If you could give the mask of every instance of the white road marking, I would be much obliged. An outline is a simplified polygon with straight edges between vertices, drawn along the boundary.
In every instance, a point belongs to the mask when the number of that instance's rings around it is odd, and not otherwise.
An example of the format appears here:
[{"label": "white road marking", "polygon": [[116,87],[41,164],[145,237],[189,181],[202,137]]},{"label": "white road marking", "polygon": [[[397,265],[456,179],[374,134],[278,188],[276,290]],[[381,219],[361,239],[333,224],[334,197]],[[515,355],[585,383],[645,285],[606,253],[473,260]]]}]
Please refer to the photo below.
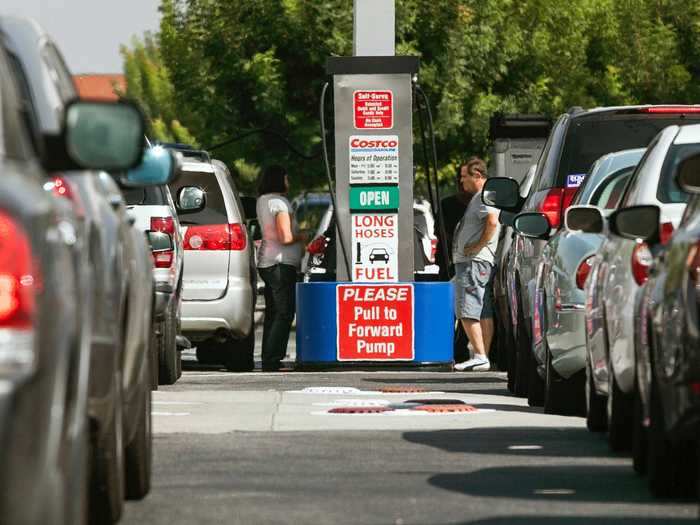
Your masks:
[{"label": "white road marking", "polygon": [[157,405],[202,405],[203,403],[198,402],[178,401],[152,401],[152,404]]},{"label": "white road marking", "polygon": [[157,416],[187,416],[192,414],[188,412],[169,412],[151,411],[152,415]]},{"label": "white road marking", "polygon": [[543,495],[573,495],[576,491],[572,489],[537,489],[533,491],[534,494]]},{"label": "white road marking", "polygon": [[507,447],[510,450],[541,450],[543,447],[539,445],[512,445]]}]

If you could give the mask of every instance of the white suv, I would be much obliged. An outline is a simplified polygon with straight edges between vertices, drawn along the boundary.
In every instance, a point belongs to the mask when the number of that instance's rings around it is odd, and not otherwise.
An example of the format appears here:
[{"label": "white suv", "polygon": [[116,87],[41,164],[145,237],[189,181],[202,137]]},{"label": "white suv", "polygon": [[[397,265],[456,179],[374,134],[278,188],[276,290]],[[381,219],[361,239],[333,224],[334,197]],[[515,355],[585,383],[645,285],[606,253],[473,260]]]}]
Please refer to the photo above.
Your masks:
[{"label": "white suv", "polygon": [[181,151],[185,155],[181,176],[170,186],[177,203],[184,187],[194,187],[203,191],[205,203],[203,209],[197,213],[180,214],[184,253],[183,294],[181,321],[182,332],[196,345],[198,361],[203,364],[223,363],[230,371],[248,371],[254,369],[254,315],[256,296],[256,278],[254,248],[246,229],[243,207],[232,178],[225,164],[216,160],[210,161],[206,153]]},{"label": "white suv", "polygon": [[181,374],[181,361],[177,346],[177,336],[179,332],[179,323],[181,304],[183,257],[183,242],[175,207],[168,186],[154,186],[143,188],[128,188],[123,191],[131,216],[135,219],[135,227],[145,232],[152,231],[167,233],[172,239],[173,250],[161,251],[153,254],[155,293],[154,315],[158,324],[154,338],[157,348],[159,366],[158,373],[158,382],[162,384],[173,384]]}]

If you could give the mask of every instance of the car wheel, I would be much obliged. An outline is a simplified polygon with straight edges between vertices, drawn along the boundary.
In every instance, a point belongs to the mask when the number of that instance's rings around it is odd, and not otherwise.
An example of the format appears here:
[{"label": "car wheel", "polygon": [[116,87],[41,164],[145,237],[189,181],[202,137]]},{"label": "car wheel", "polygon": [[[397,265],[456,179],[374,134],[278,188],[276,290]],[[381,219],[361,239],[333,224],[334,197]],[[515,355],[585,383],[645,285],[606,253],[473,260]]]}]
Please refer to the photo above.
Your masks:
[{"label": "car wheel", "polygon": [[528,393],[528,384],[530,363],[532,359],[530,339],[525,328],[525,323],[521,313],[523,308],[519,308],[518,315],[518,324],[516,332],[515,348],[516,354],[516,366],[515,389],[515,395],[519,397],[527,397]]},{"label": "car wheel", "polygon": [[159,337],[157,331],[157,326],[153,324],[151,331],[149,358],[150,361],[149,366],[150,366],[149,370],[150,386],[151,390],[158,390],[159,382],[159,348],[158,344]]},{"label": "car wheel", "polygon": [[169,307],[164,320],[161,325],[161,334],[159,338],[159,355],[162,359],[160,363],[159,374],[159,383],[167,385],[174,384],[178,378],[178,362],[180,355],[177,350],[176,339],[176,314],[172,307]]},{"label": "car wheel", "polygon": [[545,397],[545,382],[538,372],[537,360],[533,355],[530,361],[528,387],[528,406],[543,406]]},{"label": "car wheel", "polygon": [[226,353],[224,363],[228,371],[235,372],[248,372],[254,370],[255,328],[254,316],[252,316],[249,333],[244,339],[232,340],[226,349]]},{"label": "car wheel", "polygon": [[586,422],[588,430],[592,432],[603,432],[607,430],[607,406],[606,397],[596,393],[592,371],[589,364],[587,364],[586,371],[586,385],[585,389],[586,401]]},{"label": "car wheel", "polygon": [[142,500],[150,490],[151,482],[152,460],[151,391],[143,386],[142,399],[142,409],[140,413],[135,434],[131,442],[127,446],[125,452],[126,498],[130,500]]},{"label": "car wheel", "polygon": [[611,365],[609,366],[611,381],[607,403],[608,413],[608,439],[611,450],[617,452],[627,451],[631,449],[632,441],[632,435],[634,422],[632,417],[633,411],[633,398],[622,391],[617,384],[615,375]]},{"label": "car wheel", "polygon": [[633,435],[632,439],[633,467],[638,474],[643,475],[647,473],[647,430],[644,424],[643,407],[641,397],[637,388],[635,388],[633,416]]},{"label": "car wheel", "polygon": [[649,487],[653,495],[657,497],[674,497],[675,489],[674,462],[674,452],[672,444],[666,436],[663,410],[657,389],[656,380],[652,373],[652,380],[650,396],[650,421],[648,433],[648,453],[647,466]]},{"label": "car wheel", "polygon": [[90,523],[100,525],[110,525],[117,522],[121,516],[123,507],[124,491],[123,423],[122,418],[122,398],[121,375],[117,374],[114,380],[115,384],[114,399],[114,412],[111,424],[111,430],[107,436],[104,443],[98,443],[94,446],[90,487],[91,491],[89,505]]}]

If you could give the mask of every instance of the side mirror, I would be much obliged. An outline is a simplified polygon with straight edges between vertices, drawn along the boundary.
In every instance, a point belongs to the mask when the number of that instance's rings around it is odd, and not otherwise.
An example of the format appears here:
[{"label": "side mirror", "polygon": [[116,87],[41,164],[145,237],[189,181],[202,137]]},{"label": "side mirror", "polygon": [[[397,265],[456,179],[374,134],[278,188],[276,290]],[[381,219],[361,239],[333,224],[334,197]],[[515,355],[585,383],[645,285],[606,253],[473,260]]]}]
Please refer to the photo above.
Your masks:
[{"label": "side mirror", "polygon": [[246,219],[251,220],[257,218],[257,202],[256,198],[248,196],[241,196],[240,198],[243,206]]},{"label": "side mirror", "polygon": [[201,188],[194,186],[184,186],[178,190],[176,201],[178,212],[185,214],[188,213],[195,213],[203,210],[206,204],[206,194]]},{"label": "side mirror", "polygon": [[611,214],[609,218],[610,231],[614,234],[628,239],[635,240],[647,241],[658,239],[660,227],[660,208],[655,205],[640,205],[618,210]]},{"label": "side mirror", "polygon": [[484,204],[503,210],[516,213],[521,209],[523,201],[519,193],[519,186],[516,180],[504,177],[495,177],[487,180],[484,186],[481,197]]},{"label": "side mirror", "polygon": [[544,214],[536,212],[527,212],[517,215],[515,218],[513,224],[514,229],[520,234],[526,237],[547,240],[550,236],[551,227],[548,219]]},{"label": "side mirror", "polygon": [[599,234],[604,232],[604,217],[601,211],[596,206],[571,206],[566,210],[565,217],[565,225],[568,230],[573,231],[581,231],[585,233],[590,233]]},{"label": "side mirror", "polygon": [[700,193],[700,154],[685,159],[679,164],[678,168],[676,181],[682,190],[688,193]]},{"label": "side mirror", "polygon": [[61,136],[46,136],[47,153],[45,163],[48,171],[81,170],[85,169],[111,171],[124,171],[139,165],[143,156],[145,123],[141,112],[134,104],[123,102],[89,101],[75,100],[67,104],[65,111],[65,120]]},{"label": "side mirror", "polygon": [[157,231],[147,231],[146,233],[147,237],[151,250],[155,254],[161,252],[170,251],[174,249],[172,238],[168,233],[161,232]]},{"label": "side mirror", "polygon": [[158,185],[165,185],[173,182],[180,175],[182,164],[181,155],[169,149],[164,148],[161,146],[155,146],[147,149],[144,153],[142,162],[139,166],[128,171],[125,175],[120,178],[120,182],[125,186],[130,187],[138,187]]}]

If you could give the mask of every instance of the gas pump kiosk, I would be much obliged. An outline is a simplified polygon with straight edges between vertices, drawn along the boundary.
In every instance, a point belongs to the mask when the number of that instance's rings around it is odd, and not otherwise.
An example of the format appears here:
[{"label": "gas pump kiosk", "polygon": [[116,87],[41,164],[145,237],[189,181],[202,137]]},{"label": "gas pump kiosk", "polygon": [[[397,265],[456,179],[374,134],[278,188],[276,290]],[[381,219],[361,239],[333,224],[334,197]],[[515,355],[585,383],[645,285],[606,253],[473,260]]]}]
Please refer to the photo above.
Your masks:
[{"label": "gas pump kiosk", "polygon": [[[329,57],[326,70],[332,77],[334,109],[335,165],[335,192],[334,201],[337,232],[337,282],[300,283],[297,287],[297,368],[396,367],[419,366],[451,370],[453,359],[453,291],[450,282],[414,282],[414,241],[413,80],[419,69],[419,58],[403,56]],[[375,31],[362,31],[358,24],[382,24],[377,7],[390,7],[391,51],[393,55],[393,0],[355,0],[355,50],[363,48],[364,41],[358,41],[358,35],[385,35],[378,26]]]}]

